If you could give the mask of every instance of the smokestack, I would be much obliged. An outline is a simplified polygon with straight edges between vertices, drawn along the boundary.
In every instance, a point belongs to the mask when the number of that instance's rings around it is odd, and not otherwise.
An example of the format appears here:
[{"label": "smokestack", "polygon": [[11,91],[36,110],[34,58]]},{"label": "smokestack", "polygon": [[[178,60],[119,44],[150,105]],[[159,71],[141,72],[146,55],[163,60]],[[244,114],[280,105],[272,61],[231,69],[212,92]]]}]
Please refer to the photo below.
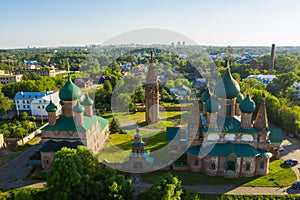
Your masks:
[{"label": "smokestack", "polygon": [[270,69],[274,70],[275,58],[275,44],[272,44],[271,53],[270,68]]}]

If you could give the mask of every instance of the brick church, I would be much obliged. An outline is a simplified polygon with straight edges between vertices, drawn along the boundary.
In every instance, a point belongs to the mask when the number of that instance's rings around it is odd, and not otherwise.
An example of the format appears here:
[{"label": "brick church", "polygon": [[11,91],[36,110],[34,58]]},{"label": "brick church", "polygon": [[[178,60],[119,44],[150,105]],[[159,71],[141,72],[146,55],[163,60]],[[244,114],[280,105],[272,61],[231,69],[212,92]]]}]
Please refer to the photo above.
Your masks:
[{"label": "brick church", "polygon": [[233,79],[229,67],[222,78],[216,83],[214,88],[208,89],[201,96],[203,110],[201,114],[197,103],[191,114],[190,122],[187,129],[189,140],[189,148],[186,152],[187,156],[187,163],[191,171],[204,173],[213,176],[221,176],[229,178],[242,177],[251,177],[257,175],[264,175],[268,173],[269,160],[272,156],[276,157],[280,156],[278,151],[281,141],[281,132],[271,130],[268,123],[265,98],[263,94],[254,122],[253,121],[253,115],[256,109],[255,103],[248,94],[245,99],[240,92],[240,85]]},{"label": "brick church", "polygon": [[[42,129],[42,146],[40,149],[42,165],[44,169],[49,170],[55,153],[64,147],[75,148],[79,145],[83,145],[90,149],[94,153],[98,153],[104,146],[104,144],[108,136],[109,125],[107,120],[93,114],[93,100],[87,95],[83,98],[83,95],[80,89],[72,81],[69,74],[68,79],[65,85],[59,91],[60,104],[62,107],[62,116],[56,116],[57,105],[53,104],[52,99],[46,108],[49,124]],[[79,99],[84,99],[83,102]]]}]

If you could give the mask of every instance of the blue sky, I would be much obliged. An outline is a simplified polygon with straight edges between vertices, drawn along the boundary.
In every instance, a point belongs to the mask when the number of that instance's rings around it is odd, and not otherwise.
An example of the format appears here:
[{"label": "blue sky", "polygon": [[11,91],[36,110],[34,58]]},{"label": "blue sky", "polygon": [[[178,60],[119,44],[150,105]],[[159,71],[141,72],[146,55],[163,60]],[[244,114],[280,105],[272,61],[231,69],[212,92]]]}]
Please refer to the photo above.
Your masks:
[{"label": "blue sky", "polygon": [[1,10],[0,48],[30,47],[69,45],[100,44],[119,34],[129,31],[145,28],[155,28],[171,30],[184,35],[201,45],[268,45],[274,43],[280,46],[289,45],[295,46],[300,44],[300,1],[296,0],[179,0],[74,0],[1,0],[0,6]]}]

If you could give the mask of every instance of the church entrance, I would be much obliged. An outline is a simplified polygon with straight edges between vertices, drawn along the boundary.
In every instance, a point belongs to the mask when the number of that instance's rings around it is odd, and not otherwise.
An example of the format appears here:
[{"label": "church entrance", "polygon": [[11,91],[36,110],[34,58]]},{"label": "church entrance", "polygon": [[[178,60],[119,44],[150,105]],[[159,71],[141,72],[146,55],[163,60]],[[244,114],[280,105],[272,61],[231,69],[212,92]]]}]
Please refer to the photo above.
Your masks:
[{"label": "church entrance", "polygon": [[234,175],[236,171],[237,165],[236,157],[233,155],[229,155],[231,156],[227,157],[225,164],[225,174],[228,175]]}]

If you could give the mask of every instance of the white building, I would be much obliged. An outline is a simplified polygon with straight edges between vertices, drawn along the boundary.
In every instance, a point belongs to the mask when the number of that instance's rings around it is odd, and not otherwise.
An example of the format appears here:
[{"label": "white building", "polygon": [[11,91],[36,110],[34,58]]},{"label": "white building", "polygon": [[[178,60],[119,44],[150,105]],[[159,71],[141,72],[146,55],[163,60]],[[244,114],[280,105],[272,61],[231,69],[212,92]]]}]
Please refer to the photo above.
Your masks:
[{"label": "white building", "polygon": [[4,146],[4,138],[3,134],[0,134],[0,148],[1,150]]},{"label": "white building", "polygon": [[293,85],[293,87],[298,98],[300,99],[300,81],[296,83]]},{"label": "white building", "polygon": [[273,79],[276,78],[276,75],[269,75],[271,74],[266,75],[262,74],[257,74],[259,75],[250,75],[246,78],[248,79],[253,78],[259,81],[263,81],[261,82],[265,85],[267,85],[272,82]]},{"label": "white building", "polygon": [[17,111],[21,112],[25,111],[34,116],[48,116],[48,114],[45,109],[46,107],[49,103],[51,98],[53,103],[57,106],[57,113],[55,114],[60,115],[61,113],[61,106],[59,102],[58,92],[55,92],[52,91],[48,92],[19,92],[16,94],[14,99]]}]

